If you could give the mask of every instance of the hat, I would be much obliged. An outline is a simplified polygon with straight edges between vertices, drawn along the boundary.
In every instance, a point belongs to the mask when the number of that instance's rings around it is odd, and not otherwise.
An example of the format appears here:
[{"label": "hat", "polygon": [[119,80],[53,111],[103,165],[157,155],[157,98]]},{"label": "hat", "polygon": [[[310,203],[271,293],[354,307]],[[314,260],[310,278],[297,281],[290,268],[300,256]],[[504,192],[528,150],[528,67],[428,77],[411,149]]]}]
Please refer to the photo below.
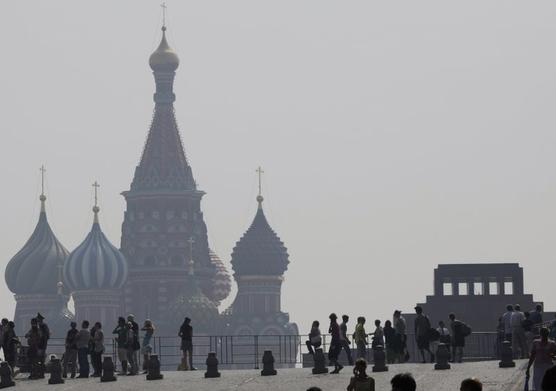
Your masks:
[{"label": "hat", "polygon": [[45,319],[44,316],[43,316],[39,313],[37,313],[37,317],[35,317],[39,320],[41,320]]}]

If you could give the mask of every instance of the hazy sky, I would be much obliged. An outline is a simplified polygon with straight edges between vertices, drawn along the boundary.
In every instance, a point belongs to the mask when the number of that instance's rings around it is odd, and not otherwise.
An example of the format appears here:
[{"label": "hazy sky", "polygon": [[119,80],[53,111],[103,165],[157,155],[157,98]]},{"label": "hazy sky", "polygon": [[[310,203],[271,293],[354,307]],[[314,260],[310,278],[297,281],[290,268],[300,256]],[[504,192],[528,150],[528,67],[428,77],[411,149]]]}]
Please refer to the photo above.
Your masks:
[{"label": "hazy sky", "polygon": [[[250,224],[256,209],[256,166],[263,165],[265,208],[269,221],[288,247],[291,262],[283,289],[283,307],[305,332],[313,319],[325,320],[330,311],[385,318],[396,308],[408,310],[432,292],[433,269],[438,263],[519,261],[525,270],[525,290],[554,311],[554,260],[556,256],[556,77],[556,1],[395,1],[256,0],[168,1],[168,41],[181,58],[175,84],[177,117],[189,159],[200,188],[207,192],[202,204],[212,248],[229,264],[231,249]],[[1,184],[0,264],[1,270],[30,236],[39,214],[39,165],[47,165],[47,205],[50,223],[61,242],[72,251],[82,240],[92,224],[92,181],[101,182],[101,224],[109,239],[118,246],[125,204],[120,192],[128,189],[145,140],[152,113],[154,84],[147,58],[160,41],[160,1],[17,1],[3,1],[0,7],[0,171]],[[1,279],[0,314],[12,318],[15,302]]]}]

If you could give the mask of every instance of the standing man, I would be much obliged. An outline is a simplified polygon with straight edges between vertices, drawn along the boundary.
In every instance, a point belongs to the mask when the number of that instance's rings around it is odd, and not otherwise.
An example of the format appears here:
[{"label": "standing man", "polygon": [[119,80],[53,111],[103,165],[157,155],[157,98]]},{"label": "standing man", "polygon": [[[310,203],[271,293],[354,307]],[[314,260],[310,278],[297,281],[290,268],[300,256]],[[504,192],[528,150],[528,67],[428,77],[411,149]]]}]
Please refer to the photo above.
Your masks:
[{"label": "standing man", "polygon": [[117,334],[116,339],[118,351],[118,358],[121,363],[122,368],[119,375],[126,375],[128,367],[127,356],[128,331],[126,323],[125,318],[119,316],[117,327],[113,330],[113,334]]},{"label": "standing man", "polygon": [[76,363],[77,355],[77,340],[79,332],[76,327],[77,327],[76,322],[70,322],[70,328],[67,333],[65,341],[65,349],[63,367],[63,377],[67,378],[68,365],[70,366],[71,372],[71,378],[74,378],[76,374],[77,362]]},{"label": "standing man", "polygon": [[[525,331],[523,327],[523,323],[525,319],[524,313],[521,311],[520,306],[518,303],[514,306],[514,310],[511,317],[512,341],[512,347],[515,357],[528,358],[528,353]],[[520,356],[517,356],[518,349],[520,352]]]},{"label": "standing man", "polygon": [[368,344],[367,335],[364,327],[366,320],[364,317],[360,316],[357,320],[357,323],[353,337],[357,347],[357,358],[366,358],[366,349]]},{"label": "standing man", "polygon": [[28,347],[28,357],[30,362],[31,370],[30,374],[29,379],[35,379],[44,378],[44,373],[39,369],[41,368],[39,352],[39,348],[41,344],[41,335],[37,319],[32,317],[31,322],[31,329],[26,333],[25,338],[27,339]]},{"label": "standing man", "polygon": [[17,347],[19,345],[19,341],[15,333],[15,325],[13,321],[9,321],[6,327],[3,332],[2,348],[3,348],[5,360],[10,365],[13,377],[15,370],[16,359]]},{"label": "standing man", "polygon": [[338,374],[343,367],[338,361],[339,354],[341,350],[341,341],[340,334],[341,336],[340,328],[337,322],[337,315],[333,312],[329,317],[330,321],[329,332],[331,335],[331,343],[329,349],[328,356],[330,365],[334,365],[334,369],[330,374]]},{"label": "standing man", "polygon": [[425,356],[425,351],[429,352],[430,359],[432,364],[434,361],[434,354],[430,351],[429,346],[429,334],[431,327],[430,321],[427,316],[423,314],[423,310],[421,306],[416,306],[415,309],[417,315],[414,322],[414,330],[416,338],[418,348],[421,354],[422,359],[422,363],[426,363]]},{"label": "standing man", "polygon": [[45,318],[39,313],[37,315],[37,319],[39,330],[41,335],[38,352],[40,361],[41,368],[41,372],[44,373],[45,369],[46,357],[46,353],[49,337],[50,339],[50,333],[48,325],[44,321]]},{"label": "standing man", "polygon": [[182,362],[184,370],[196,370],[193,365],[193,344],[192,340],[193,334],[193,329],[191,325],[191,320],[189,317],[185,317],[184,321],[181,326],[178,335],[182,339],[181,345],[181,349],[183,352],[183,357]]},{"label": "standing man", "polygon": [[394,329],[396,333],[396,338],[399,342],[400,353],[399,362],[402,363],[406,362],[408,358],[407,349],[406,325],[406,321],[402,315],[400,310],[395,310],[393,316]]},{"label": "standing man", "polygon": [[342,314],[342,322],[340,325],[340,340],[341,346],[340,353],[342,348],[345,350],[347,357],[349,365],[352,366],[353,364],[353,360],[350,347],[350,343],[349,338],[347,335],[347,324],[349,320],[349,316],[344,314],[343,316]]},{"label": "standing man", "polygon": [[93,365],[94,371],[92,377],[102,377],[102,355],[105,349],[104,344],[104,334],[102,328],[101,322],[96,322],[94,326],[95,331],[92,337],[92,345],[91,360]]},{"label": "standing man", "polygon": [[132,324],[132,339],[131,343],[130,350],[132,354],[133,362],[129,362],[132,366],[132,372],[137,375],[139,370],[138,367],[138,363],[140,346],[139,339],[139,325],[135,322],[133,314],[129,314],[127,318],[128,322]]},{"label": "standing man", "polygon": [[467,326],[461,321],[456,319],[455,313],[449,313],[450,324],[450,328],[452,332],[452,362],[462,363],[463,354],[463,349],[465,345],[466,330]]},{"label": "standing man", "polygon": [[507,305],[506,310],[506,311],[502,316],[502,320],[504,327],[504,337],[506,341],[512,341],[512,335],[511,320],[514,309],[512,305]]},{"label": "standing man", "polygon": [[89,378],[89,360],[88,362],[89,345],[91,337],[89,329],[89,322],[86,320],[82,322],[82,326],[81,330],[79,330],[76,343],[77,349],[78,358],[79,366],[79,375],[77,378]]},{"label": "standing man", "polygon": [[533,325],[533,326],[532,330],[535,336],[539,336],[541,326],[543,322],[543,318],[542,313],[543,309],[541,304],[537,304],[534,310],[530,312],[530,319]]}]

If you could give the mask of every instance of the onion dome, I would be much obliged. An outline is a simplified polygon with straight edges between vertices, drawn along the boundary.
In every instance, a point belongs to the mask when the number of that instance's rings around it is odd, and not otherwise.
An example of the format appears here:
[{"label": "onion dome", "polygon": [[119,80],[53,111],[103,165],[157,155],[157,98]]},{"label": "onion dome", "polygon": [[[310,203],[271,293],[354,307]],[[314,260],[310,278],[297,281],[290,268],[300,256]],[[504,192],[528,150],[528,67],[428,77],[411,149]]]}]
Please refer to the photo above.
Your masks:
[{"label": "onion dome", "polygon": [[151,68],[154,72],[174,72],[178,68],[179,64],[179,59],[177,55],[173,50],[168,44],[165,35],[166,27],[163,26],[162,29],[163,35],[160,43],[158,47],[151,55],[149,59],[149,64]]},{"label": "onion dome", "polygon": [[252,224],[242,237],[237,243],[233,250],[231,264],[236,275],[259,275],[263,276],[274,275],[281,276],[286,270],[289,263],[287,249],[284,244],[270,226],[266,218],[262,207],[263,197],[259,194],[257,197],[258,209]]},{"label": "onion dome", "polygon": [[194,275],[192,261],[190,261],[190,271],[187,281],[180,294],[168,304],[167,311],[167,319],[170,319],[170,324],[181,324],[186,317],[189,317],[198,329],[210,332],[216,332],[219,318],[219,313],[216,304],[203,294]]},{"label": "onion dome", "polygon": [[5,279],[9,289],[16,294],[57,294],[58,273],[58,269],[65,261],[68,255],[68,251],[58,240],[52,231],[47,220],[45,208],[46,197],[43,192],[40,197],[41,204],[41,208],[38,222],[31,236],[20,251],[9,261],[5,271]]},{"label": "onion dome", "polygon": [[213,302],[219,303],[228,297],[231,291],[232,285],[231,281],[231,277],[229,273],[224,264],[218,255],[209,249],[209,255],[211,263],[216,271],[212,279],[212,291],[209,297]]},{"label": "onion dome", "polygon": [[95,203],[93,208],[94,216],[94,221],[91,230],[85,239],[69,256],[64,266],[63,273],[65,283],[72,291],[89,290],[112,289],[118,289],[122,288],[127,279],[128,271],[128,267],[127,262],[123,254],[114,246],[109,241],[101,230],[98,218],[98,213],[100,209]]}]

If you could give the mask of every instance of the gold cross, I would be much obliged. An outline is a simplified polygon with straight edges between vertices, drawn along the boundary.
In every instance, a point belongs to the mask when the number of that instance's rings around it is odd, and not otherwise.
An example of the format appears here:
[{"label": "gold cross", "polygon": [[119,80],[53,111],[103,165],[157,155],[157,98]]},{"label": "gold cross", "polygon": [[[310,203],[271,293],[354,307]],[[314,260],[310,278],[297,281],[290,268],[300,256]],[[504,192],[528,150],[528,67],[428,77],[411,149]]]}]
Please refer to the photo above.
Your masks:
[{"label": "gold cross", "polygon": [[165,2],[164,1],[161,5],[163,16],[163,27],[167,26],[166,25],[166,11],[167,7]]},{"label": "gold cross", "polygon": [[96,180],[92,185],[94,189],[94,206],[97,207],[98,205],[98,189],[100,186]]},{"label": "gold cross", "polygon": [[258,174],[258,195],[261,196],[262,192],[262,175],[264,172],[260,166],[259,166],[256,171]]},{"label": "gold cross", "polygon": [[41,195],[45,196],[44,195],[44,179],[46,170],[43,164],[40,169],[41,173]]}]

